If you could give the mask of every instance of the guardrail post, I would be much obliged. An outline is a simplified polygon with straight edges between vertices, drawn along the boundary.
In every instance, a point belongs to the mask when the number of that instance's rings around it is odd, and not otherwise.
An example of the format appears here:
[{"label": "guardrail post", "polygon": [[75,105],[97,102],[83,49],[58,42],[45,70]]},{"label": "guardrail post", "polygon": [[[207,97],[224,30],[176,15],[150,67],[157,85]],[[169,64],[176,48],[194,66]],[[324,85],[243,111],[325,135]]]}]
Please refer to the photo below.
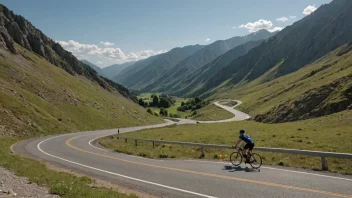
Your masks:
[{"label": "guardrail post", "polygon": [[202,152],[201,157],[203,157],[205,156],[204,148],[203,144],[201,147],[201,154]]},{"label": "guardrail post", "polygon": [[155,147],[155,143],[153,142],[152,141],[153,147],[154,148]]},{"label": "guardrail post", "polygon": [[137,140],[135,140],[135,146],[137,146]]},{"label": "guardrail post", "polygon": [[125,137],[125,143],[127,143],[127,139]]},{"label": "guardrail post", "polygon": [[321,156],[322,170],[328,170],[328,166],[324,156]]}]

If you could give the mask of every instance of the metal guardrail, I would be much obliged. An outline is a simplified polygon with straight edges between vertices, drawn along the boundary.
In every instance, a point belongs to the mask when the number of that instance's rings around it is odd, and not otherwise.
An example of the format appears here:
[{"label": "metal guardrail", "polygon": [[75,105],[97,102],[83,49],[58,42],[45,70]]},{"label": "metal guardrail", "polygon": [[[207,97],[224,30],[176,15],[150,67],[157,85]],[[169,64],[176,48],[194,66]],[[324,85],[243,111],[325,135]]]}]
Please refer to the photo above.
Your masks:
[{"label": "metal guardrail", "polygon": [[[352,159],[352,154],[348,153],[342,153],[328,152],[318,151],[304,150],[290,149],[276,148],[260,147],[256,147],[253,149],[257,151],[270,152],[284,153],[293,154],[308,155],[312,156],[321,157],[322,169],[327,171],[328,167],[325,157],[337,158]],[[129,138],[119,137],[123,139],[124,139],[127,144],[128,139],[129,140],[134,140],[136,146],[138,145],[138,141],[148,142],[152,142],[154,148],[155,144],[155,143],[170,144],[182,145],[191,146],[199,146],[201,149],[202,156],[204,156],[205,152],[204,148],[214,148],[229,149],[233,149],[233,147],[228,145],[205,144],[201,143],[181,142],[173,141],[155,140],[145,139],[133,138]]]}]

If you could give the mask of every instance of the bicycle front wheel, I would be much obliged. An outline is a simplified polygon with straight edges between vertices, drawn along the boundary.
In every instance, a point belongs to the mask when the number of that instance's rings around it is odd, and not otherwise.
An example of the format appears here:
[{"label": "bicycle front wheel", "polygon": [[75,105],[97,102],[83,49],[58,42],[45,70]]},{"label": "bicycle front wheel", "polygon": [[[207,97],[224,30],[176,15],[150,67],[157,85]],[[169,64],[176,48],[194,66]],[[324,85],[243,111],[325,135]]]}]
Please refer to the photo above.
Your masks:
[{"label": "bicycle front wheel", "polygon": [[255,153],[252,153],[250,157],[250,164],[252,167],[252,168],[256,169],[260,168],[262,164],[262,160],[261,156]]},{"label": "bicycle front wheel", "polygon": [[242,160],[242,155],[238,152],[233,152],[230,156],[230,160],[233,165],[235,166],[239,166],[241,164]]}]

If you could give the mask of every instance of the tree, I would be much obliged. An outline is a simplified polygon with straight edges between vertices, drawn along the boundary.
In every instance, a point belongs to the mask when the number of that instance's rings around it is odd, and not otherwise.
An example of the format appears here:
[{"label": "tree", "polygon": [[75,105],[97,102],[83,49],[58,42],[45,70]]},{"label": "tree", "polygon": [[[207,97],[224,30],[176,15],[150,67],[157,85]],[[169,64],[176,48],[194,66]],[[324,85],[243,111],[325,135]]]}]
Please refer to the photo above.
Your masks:
[{"label": "tree", "polygon": [[177,111],[180,111],[185,112],[186,110],[186,106],[179,106],[177,109]]},{"label": "tree", "polygon": [[154,95],[152,104],[154,107],[158,107],[159,105],[159,98],[155,95]]},{"label": "tree", "polygon": [[181,102],[181,106],[184,106],[186,104],[183,102]]},{"label": "tree", "polygon": [[159,107],[169,108],[171,106],[171,102],[166,98],[160,98],[159,105]]},{"label": "tree", "polygon": [[141,97],[138,102],[139,105],[144,107],[145,104],[144,103],[143,99]]},{"label": "tree", "polygon": [[167,116],[168,115],[168,111],[162,107],[161,109],[160,107],[160,111],[159,114],[163,116]]},{"label": "tree", "polygon": [[160,110],[159,114],[163,116],[165,112],[165,110],[162,106],[162,108],[160,108]]},{"label": "tree", "polygon": [[198,97],[197,96],[194,100],[196,104],[200,103],[201,101],[202,100]]}]

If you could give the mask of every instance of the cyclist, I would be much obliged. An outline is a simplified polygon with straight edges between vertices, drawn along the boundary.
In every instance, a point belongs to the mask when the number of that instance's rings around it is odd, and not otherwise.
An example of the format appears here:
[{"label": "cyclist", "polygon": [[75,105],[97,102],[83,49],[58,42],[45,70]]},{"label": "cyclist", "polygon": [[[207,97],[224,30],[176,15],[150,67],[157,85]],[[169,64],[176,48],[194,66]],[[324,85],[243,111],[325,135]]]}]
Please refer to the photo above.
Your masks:
[{"label": "cyclist", "polygon": [[246,132],[242,129],[241,129],[239,133],[240,133],[239,139],[236,144],[234,148],[237,148],[240,144],[240,143],[244,142],[247,144],[244,147],[242,152],[244,157],[246,158],[246,163],[249,163],[249,159],[250,157],[251,156],[247,155],[249,149],[251,152],[254,147],[254,142],[250,136],[244,133]]}]

